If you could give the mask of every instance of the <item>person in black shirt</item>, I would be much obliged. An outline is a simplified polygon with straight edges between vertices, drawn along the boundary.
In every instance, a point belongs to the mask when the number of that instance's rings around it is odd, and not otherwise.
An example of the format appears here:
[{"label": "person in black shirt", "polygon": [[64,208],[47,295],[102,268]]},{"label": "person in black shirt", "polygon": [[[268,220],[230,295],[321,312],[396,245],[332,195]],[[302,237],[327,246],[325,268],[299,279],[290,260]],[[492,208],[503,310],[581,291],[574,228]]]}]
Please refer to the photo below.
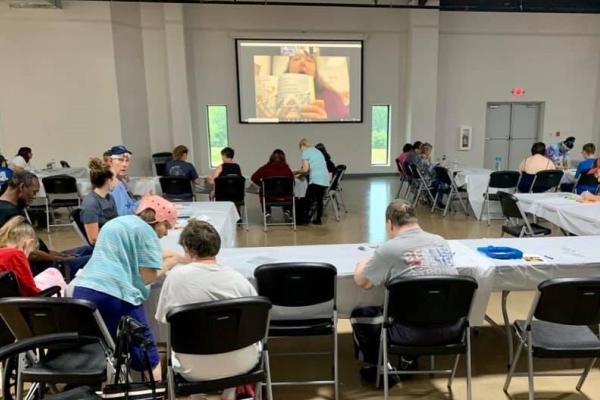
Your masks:
[{"label": "person in black shirt", "polygon": [[229,175],[237,175],[242,176],[241,167],[236,163],[233,160],[235,153],[233,149],[229,147],[224,147],[221,152],[221,155],[223,163],[217,167],[211,176],[207,177],[208,184],[214,184],[214,181],[217,177]]},{"label": "person in black shirt", "polygon": [[[30,172],[26,171],[14,173],[12,178],[8,181],[6,190],[0,197],[0,227],[4,225],[9,219],[16,215],[20,215],[26,217],[24,210],[35,199],[40,187],[38,178]],[[62,252],[58,252],[50,250],[43,241],[39,238],[39,250],[33,251],[29,256],[30,264],[34,275],[48,268],[52,267],[57,268],[60,263],[65,263],[69,267],[72,274],[85,265],[91,255],[92,249],[90,246],[85,246],[76,248]]]},{"label": "person in black shirt", "polygon": [[327,168],[329,173],[333,175],[335,173],[336,169],[336,164],[332,161],[331,156],[327,151],[323,143],[319,143],[315,145],[315,148],[319,150],[323,155],[325,159]]}]

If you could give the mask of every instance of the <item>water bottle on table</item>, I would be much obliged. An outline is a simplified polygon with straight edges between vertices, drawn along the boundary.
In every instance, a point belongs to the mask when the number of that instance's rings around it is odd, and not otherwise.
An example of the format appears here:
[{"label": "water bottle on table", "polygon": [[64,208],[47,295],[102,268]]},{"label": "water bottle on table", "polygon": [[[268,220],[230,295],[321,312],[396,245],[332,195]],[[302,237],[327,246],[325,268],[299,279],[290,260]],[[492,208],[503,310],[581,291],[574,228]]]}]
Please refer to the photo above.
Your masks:
[{"label": "water bottle on table", "polygon": [[501,167],[502,157],[500,156],[496,156],[495,161],[495,170],[498,171],[499,171]]}]

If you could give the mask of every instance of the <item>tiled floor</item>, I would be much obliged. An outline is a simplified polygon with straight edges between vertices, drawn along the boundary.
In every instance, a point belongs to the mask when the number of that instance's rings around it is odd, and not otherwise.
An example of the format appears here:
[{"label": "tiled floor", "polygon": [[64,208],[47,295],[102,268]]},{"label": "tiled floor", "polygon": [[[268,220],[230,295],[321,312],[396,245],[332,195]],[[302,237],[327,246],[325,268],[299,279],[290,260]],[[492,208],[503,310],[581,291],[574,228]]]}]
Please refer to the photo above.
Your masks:
[{"label": "tiled floor", "polygon": [[[348,210],[339,223],[331,218],[322,226],[302,226],[295,233],[289,227],[275,227],[264,233],[257,199],[248,198],[249,208],[250,230],[246,232],[240,228],[238,232],[238,246],[269,246],[323,243],[379,242],[385,240],[384,223],[384,212],[388,203],[396,194],[398,186],[395,178],[387,177],[370,178],[347,178],[344,183],[344,197]],[[503,335],[499,330],[489,327],[483,327],[473,337],[473,399],[506,399],[502,387],[506,373],[506,343]],[[489,226],[463,214],[450,215],[443,219],[439,213],[431,214],[426,208],[418,208],[418,216],[423,228],[451,239],[491,237],[499,237],[501,221],[495,221]],[[372,386],[361,382],[358,372],[360,365],[353,357],[351,330],[348,322],[342,319],[339,330],[340,336],[341,398],[361,400],[382,398],[383,393]],[[392,398],[421,399],[465,399],[464,369],[461,362],[458,376],[453,385],[452,394],[446,389],[446,378],[436,377],[432,379],[426,376],[401,383],[390,392]],[[581,394],[574,390],[578,378],[568,377],[536,378],[536,399],[600,399],[600,373],[597,366],[589,376]],[[272,379],[302,378],[321,379],[331,372],[327,358],[282,358],[272,356]],[[275,399],[333,399],[331,386],[303,387],[277,388],[274,392]],[[330,341],[310,339],[275,340],[271,345],[272,352],[302,349],[326,349]],[[511,318],[523,318],[528,310],[532,296],[530,292],[511,293],[509,304]],[[53,247],[60,249],[79,245],[80,241],[70,228],[61,228],[51,234],[49,240]],[[584,363],[567,360],[536,361],[535,369],[543,370],[583,368]],[[527,378],[514,378],[510,391],[515,399],[527,399]],[[488,314],[498,321],[500,317],[499,297],[494,295],[488,307]],[[440,367],[449,362],[443,358],[435,361]]]}]

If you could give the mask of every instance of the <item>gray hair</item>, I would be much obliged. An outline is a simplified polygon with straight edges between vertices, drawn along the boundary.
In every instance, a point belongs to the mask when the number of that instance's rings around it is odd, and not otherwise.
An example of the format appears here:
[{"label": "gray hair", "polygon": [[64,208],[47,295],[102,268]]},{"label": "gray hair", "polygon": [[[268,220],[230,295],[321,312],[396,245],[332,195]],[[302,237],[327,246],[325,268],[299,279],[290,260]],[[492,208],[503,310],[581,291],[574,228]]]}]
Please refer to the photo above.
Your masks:
[{"label": "gray hair", "polygon": [[391,202],[388,206],[386,210],[386,221],[390,221],[393,226],[401,227],[402,226],[418,222],[418,219],[416,217],[415,212],[411,204],[404,200],[398,199]]},{"label": "gray hair", "polygon": [[26,187],[32,186],[34,181],[39,184],[39,181],[36,175],[28,171],[21,171],[19,172],[15,172],[13,176],[7,181],[7,185],[12,188],[18,188],[22,183]]}]

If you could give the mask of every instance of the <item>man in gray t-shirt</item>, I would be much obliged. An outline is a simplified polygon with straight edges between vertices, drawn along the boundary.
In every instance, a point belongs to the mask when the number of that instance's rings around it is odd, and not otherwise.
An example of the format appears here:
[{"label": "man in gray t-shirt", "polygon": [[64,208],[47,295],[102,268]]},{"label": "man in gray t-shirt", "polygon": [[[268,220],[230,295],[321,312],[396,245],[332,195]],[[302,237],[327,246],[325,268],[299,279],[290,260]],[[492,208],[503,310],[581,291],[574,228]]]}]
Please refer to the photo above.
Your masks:
[{"label": "man in gray t-shirt", "polygon": [[[386,209],[386,229],[389,240],[378,247],[373,256],[358,262],[354,272],[354,281],[360,288],[369,289],[375,286],[383,286],[397,276],[457,275],[451,250],[446,240],[440,236],[423,231],[419,225],[413,209],[410,204],[403,200],[394,200]],[[376,364],[379,344],[379,333],[382,311],[381,306],[361,306],[354,309],[351,314],[357,358],[371,364]],[[432,329],[424,329],[395,325],[390,328],[390,342],[421,345],[440,343],[450,340],[460,333],[462,325],[458,324]],[[402,358],[398,368],[410,369],[415,367],[414,360]],[[368,367],[360,372],[365,377]]]}]

